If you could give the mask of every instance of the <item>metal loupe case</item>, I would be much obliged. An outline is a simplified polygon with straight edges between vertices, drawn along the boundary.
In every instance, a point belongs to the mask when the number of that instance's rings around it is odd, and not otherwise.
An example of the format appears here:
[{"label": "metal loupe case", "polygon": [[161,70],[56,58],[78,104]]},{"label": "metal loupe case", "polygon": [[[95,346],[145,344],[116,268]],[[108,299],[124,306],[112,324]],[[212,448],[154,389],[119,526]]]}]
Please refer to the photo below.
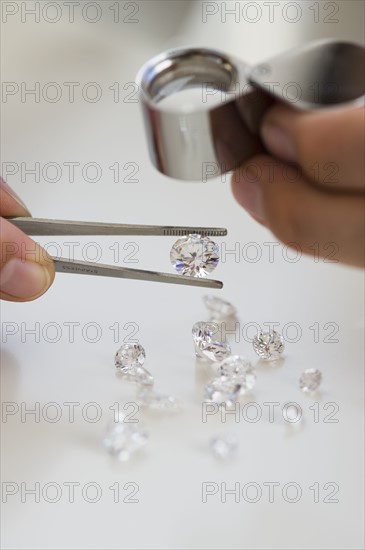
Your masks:
[{"label": "metal loupe case", "polygon": [[[300,110],[312,110],[345,107],[358,107],[364,105],[365,83],[365,50],[361,45],[331,40],[322,40],[291,50],[268,61],[252,67],[221,52],[209,49],[189,48],[171,50],[156,56],[144,65],[137,75],[140,97],[151,160],[157,169],[165,175],[182,180],[204,181],[234,169],[254,155],[265,151],[259,136],[260,123],[265,112],[273,103],[279,101]],[[187,91],[196,93],[193,98],[187,97]]]}]

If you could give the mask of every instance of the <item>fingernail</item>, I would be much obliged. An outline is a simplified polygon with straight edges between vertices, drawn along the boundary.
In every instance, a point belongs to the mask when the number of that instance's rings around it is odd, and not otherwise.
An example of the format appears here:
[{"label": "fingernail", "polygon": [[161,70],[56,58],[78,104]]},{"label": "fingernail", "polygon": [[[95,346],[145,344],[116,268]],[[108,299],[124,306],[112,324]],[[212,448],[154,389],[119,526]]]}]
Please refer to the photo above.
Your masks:
[{"label": "fingernail", "polygon": [[291,138],[281,127],[271,124],[264,124],[261,131],[262,138],[266,146],[270,152],[281,159],[293,162],[297,161],[295,147],[293,142]]},{"label": "fingernail", "polygon": [[0,184],[3,191],[5,192],[17,202],[26,212],[30,217],[32,215],[31,214],[29,210],[22,200],[20,198],[14,191],[5,181],[0,175]]},{"label": "fingernail", "polygon": [[238,178],[234,186],[234,193],[236,198],[240,205],[252,215],[259,222],[264,223],[265,219],[265,214],[263,206],[263,196],[261,184],[257,174],[249,168],[245,169],[244,167],[234,174],[232,178]]},{"label": "fingernail", "polygon": [[43,266],[34,262],[22,260],[18,258],[12,258],[5,264],[0,273],[0,287],[1,291],[16,298],[27,299],[35,298],[43,293],[50,286],[50,276],[48,270]]}]

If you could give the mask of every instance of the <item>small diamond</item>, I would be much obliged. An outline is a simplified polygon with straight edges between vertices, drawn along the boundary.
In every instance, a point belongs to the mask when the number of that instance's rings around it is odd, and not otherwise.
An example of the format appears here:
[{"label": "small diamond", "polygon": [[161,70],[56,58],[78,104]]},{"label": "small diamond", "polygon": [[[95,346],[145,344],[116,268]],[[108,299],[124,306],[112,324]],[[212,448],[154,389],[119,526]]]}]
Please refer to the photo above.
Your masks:
[{"label": "small diamond", "polygon": [[204,359],[206,358],[213,362],[220,362],[231,354],[230,344],[216,341],[211,342],[206,342],[201,344],[200,350],[201,354],[200,357]]},{"label": "small diamond", "polygon": [[144,348],[140,344],[134,343],[128,343],[121,346],[118,350],[115,355],[115,365],[117,369],[124,373],[128,373],[129,371],[133,370],[134,367],[143,365],[146,356]]},{"label": "small diamond", "polygon": [[196,356],[202,359],[209,360],[215,362],[221,361],[226,357],[230,355],[231,351],[230,345],[226,342],[226,343],[214,340],[214,336],[219,336],[219,329],[217,324],[209,322],[201,322],[194,323],[192,330],[192,334],[194,342]]},{"label": "small diamond", "polygon": [[209,237],[203,237],[197,234],[193,234],[182,238],[176,241],[172,247],[170,253],[170,260],[179,274],[184,275],[198,277],[200,278],[205,277],[217,267],[219,260],[219,247],[215,242],[211,241]]},{"label": "small diamond", "polygon": [[304,371],[301,376],[299,382],[300,389],[304,392],[315,392],[320,385],[322,381],[322,373],[317,369],[310,368]]},{"label": "small diamond", "polygon": [[159,394],[150,390],[141,389],[137,395],[138,404],[142,407],[148,408],[148,409],[164,413],[175,413],[179,412],[183,409],[183,405],[181,401],[172,396]]},{"label": "small diamond", "polygon": [[218,366],[218,374],[228,378],[233,377],[236,381],[238,378],[241,386],[241,393],[252,390],[256,382],[256,374],[254,369],[250,362],[243,357],[238,355],[233,355],[223,360]]},{"label": "small diamond", "polygon": [[235,307],[229,302],[215,296],[211,295],[207,295],[203,297],[204,303],[211,315],[211,320],[218,321],[223,321],[233,317],[237,317],[237,311]]},{"label": "small diamond", "polygon": [[192,333],[195,344],[199,346],[203,343],[210,341],[216,336],[218,337],[219,333],[219,327],[216,323],[203,321],[199,321],[194,324],[192,328]]},{"label": "small diamond", "polygon": [[103,444],[106,450],[112,455],[116,457],[121,461],[128,461],[132,455],[146,445],[148,438],[148,434],[139,428],[137,428],[135,424],[119,422],[116,422],[111,425],[108,430],[106,436],[103,441]]},{"label": "small diamond", "polygon": [[254,337],[253,342],[252,341],[254,350],[259,357],[266,360],[274,360],[278,359],[283,352],[285,347],[282,336],[274,330],[267,332],[260,332]]},{"label": "small diamond", "polygon": [[238,449],[238,438],[233,434],[225,434],[218,437],[213,438],[210,443],[211,450],[215,456],[219,458],[224,460],[231,459],[237,453]]},{"label": "small diamond", "polygon": [[236,377],[218,376],[209,382],[205,387],[205,398],[209,401],[219,404],[225,404],[230,407],[236,402],[240,395],[242,389],[241,382],[240,378]]},{"label": "small diamond", "polygon": [[209,400],[219,404],[225,403],[229,406],[236,402],[241,395],[249,391],[254,387],[256,380],[256,376],[255,371],[251,364],[241,356],[235,355],[225,359],[218,365],[217,374],[219,375],[209,382],[205,387],[205,397]]}]

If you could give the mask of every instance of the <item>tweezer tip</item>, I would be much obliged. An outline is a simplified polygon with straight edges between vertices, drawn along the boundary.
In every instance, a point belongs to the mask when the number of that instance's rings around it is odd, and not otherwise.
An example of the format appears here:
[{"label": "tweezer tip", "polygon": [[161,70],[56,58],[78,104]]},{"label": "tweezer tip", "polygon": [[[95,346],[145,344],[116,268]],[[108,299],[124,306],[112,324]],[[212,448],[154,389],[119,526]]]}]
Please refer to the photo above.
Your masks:
[{"label": "tweezer tip", "polygon": [[[218,289],[222,289],[223,287],[224,286],[222,281],[217,280],[213,280],[205,279],[206,283],[203,285],[204,284],[200,285],[203,286],[206,288]],[[200,286],[199,284],[198,286]]]}]

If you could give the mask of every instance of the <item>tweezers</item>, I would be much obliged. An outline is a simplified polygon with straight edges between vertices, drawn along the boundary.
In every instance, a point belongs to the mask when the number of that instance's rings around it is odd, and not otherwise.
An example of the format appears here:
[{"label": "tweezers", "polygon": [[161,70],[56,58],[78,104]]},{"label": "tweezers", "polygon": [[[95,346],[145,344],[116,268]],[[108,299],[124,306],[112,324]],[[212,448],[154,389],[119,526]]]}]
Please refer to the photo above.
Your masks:
[{"label": "tweezers", "polygon": [[[25,233],[34,236],[129,236],[133,235],[144,236],[186,236],[192,234],[198,234],[206,236],[227,236],[227,228],[172,226],[135,225],[77,221],[43,219],[37,218],[17,217],[7,219]],[[177,284],[219,289],[223,287],[223,283],[219,281],[138,269],[135,269],[57,257],[52,257],[56,272],[91,275]]]}]

